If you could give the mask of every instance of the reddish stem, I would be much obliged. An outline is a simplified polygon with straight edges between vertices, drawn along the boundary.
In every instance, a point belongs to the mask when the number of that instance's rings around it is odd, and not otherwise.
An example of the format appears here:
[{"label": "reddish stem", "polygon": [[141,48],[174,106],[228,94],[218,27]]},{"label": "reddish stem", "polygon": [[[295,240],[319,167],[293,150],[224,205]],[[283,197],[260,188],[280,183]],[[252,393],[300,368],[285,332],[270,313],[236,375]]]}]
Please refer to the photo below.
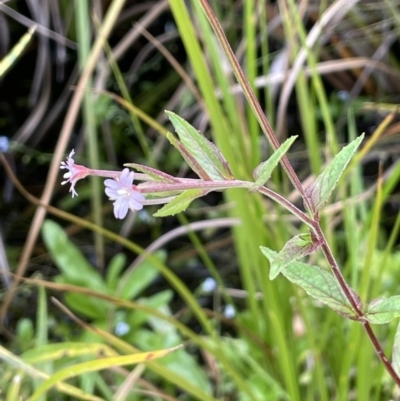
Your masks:
[{"label": "reddish stem", "polygon": [[[217,36],[225,53],[229,60],[235,75],[244,93],[272,147],[276,150],[280,145],[251,87],[231,48],[220,23],[206,0],[199,0],[207,17]],[[339,268],[321,229],[317,215],[314,214],[313,219],[307,218],[311,221],[311,225],[321,243],[321,247],[325,256],[329,263],[336,278],[346,297],[351,304],[355,312],[358,317],[358,321],[362,323],[378,355],[385,367],[400,388],[400,378],[396,373],[384,352],[371,328],[370,324],[363,318],[364,314],[360,308],[357,296],[346,282]],[[281,159],[282,165],[289,178],[295,187],[299,190],[308,211],[313,211],[312,205],[304,190],[298,177],[286,156]],[[293,211],[296,216],[298,216],[297,209],[294,205],[287,207],[288,201],[271,197],[273,199],[277,201],[288,209]],[[259,191],[268,196],[272,195],[260,187]]]}]

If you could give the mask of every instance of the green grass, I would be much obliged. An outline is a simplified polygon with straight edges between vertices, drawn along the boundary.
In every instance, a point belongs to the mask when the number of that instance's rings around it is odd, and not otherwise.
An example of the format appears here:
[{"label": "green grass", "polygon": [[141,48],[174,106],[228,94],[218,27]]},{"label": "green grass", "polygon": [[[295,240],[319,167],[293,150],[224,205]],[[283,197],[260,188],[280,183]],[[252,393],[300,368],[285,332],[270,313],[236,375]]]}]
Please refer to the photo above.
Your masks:
[{"label": "green grass", "polygon": [[[59,381],[51,392],[41,396],[40,400],[61,399],[93,399],[138,401],[152,399],[218,400],[235,399],[242,401],[375,400],[398,399],[396,386],[383,368],[360,324],[338,315],[281,276],[272,282],[269,278],[269,263],[260,251],[260,245],[279,251],[289,239],[304,230],[303,224],[290,218],[286,210],[258,194],[237,188],[225,191],[218,207],[203,208],[208,200],[198,201],[173,223],[184,226],[193,221],[193,210],[202,218],[235,217],[242,223],[232,227],[229,262],[237,271],[245,299],[236,297],[225,280],[226,267],[219,264],[222,258],[209,250],[215,237],[188,231],[187,238],[195,254],[183,268],[172,265],[168,251],[149,255],[134,241],[146,229],[155,240],[164,227],[137,218],[133,226],[123,228],[112,220],[109,202],[105,202],[100,185],[91,182],[88,191],[91,201],[91,217],[80,218],[55,208],[48,210],[50,217],[95,234],[94,239],[90,236],[72,238],[63,233],[72,226],[62,228],[50,222],[44,223],[42,234],[46,250],[59,273],[55,279],[34,277],[21,285],[28,290],[37,291],[36,317],[21,320],[14,330],[15,336],[0,351],[0,397],[8,400],[29,399],[45,379],[68,366],[73,370],[78,364],[102,357],[123,356],[185,344],[184,348],[140,368],[119,366],[102,371],[88,371],[63,383]],[[338,113],[330,103],[330,92],[344,89],[316,71],[320,61],[331,59],[336,50],[334,42],[321,43],[318,39],[310,45],[310,20],[315,26],[330,10],[322,1],[319,9],[306,24],[297,3],[293,1],[278,1],[276,5],[248,0],[239,14],[232,2],[210,4],[220,17],[234,52],[243,44],[240,63],[271,124],[282,143],[285,136],[300,135],[289,154],[289,159],[302,179],[317,175],[343,145],[359,136],[357,120],[364,112],[357,102],[347,105]],[[252,180],[252,171],[272,153],[254,110],[242,93],[232,93],[236,78],[198,0],[185,1],[170,0],[170,9],[187,55],[185,68],[201,96],[202,103],[186,88],[173,111],[184,116],[188,109],[194,114],[193,125],[201,120],[204,133],[220,149],[237,179]],[[371,192],[365,180],[362,157],[356,156],[321,215],[324,232],[346,278],[365,304],[374,298],[399,294],[397,240],[400,227],[400,215],[388,224],[385,209],[399,181],[400,163],[393,162],[388,174],[374,179],[376,186]],[[125,155],[133,150],[132,158],[123,162],[138,162],[157,167],[170,174],[178,174],[183,163],[171,146],[165,144],[165,120],[155,121],[160,111],[158,93],[130,93],[118,64],[112,57],[109,45],[103,44],[105,57],[102,63],[110,63],[112,74],[109,79],[122,94],[123,98],[108,95],[109,107],[113,107],[117,116],[129,115],[121,124],[109,119],[113,149]],[[88,165],[106,167],[106,141],[97,133],[100,129],[96,117],[103,92],[87,90],[83,98],[83,126],[87,131]],[[202,307],[201,290],[195,291],[178,274],[200,260],[218,284],[214,314]],[[82,70],[93,51],[92,29],[101,30],[102,22],[91,22],[90,10],[78,3],[72,16]],[[279,51],[285,51],[291,66],[304,59],[290,89],[291,70],[276,96],[269,85],[259,89],[254,84],[259,74],[268,75]],[[370,24],[370,13],[356,4],[340,21],[351,29],[366,30]],[[296,192],[280,166],[267,186],[283,196],[293,197]],[[396,330],[396,321],[373,329],[390,359]],[[388,120],[372,134],[367,156],[374,150],[387,151],[380,137],[392,120]],[[98,258],[95,269],[74,243],[94,245]],[[64,317],[68,310],[56,311],[50,303],[50,290],[71,310],[67,324]],[[223,316],[221,302],[234,306],[236,316],[230,320]],[[162,275],[167,289],[154,293],[150,283]],[[310,263],[328,268],[321,251],[310,256]],[[295,103],[295,111],[290,111],[282,94],[293,91],[290,101]],[[400,19],[392,1],[385,4],[397,24]],[[389,54],[386,65],[399,71],[395,54]],[[378,46],[383,39],[379,35],[366,38],[370,45]],[[130,269],[136,255],[144,256],[143,265]],[[281,18],[280,30],[273,28],[272,12]],[[102,271],[104,256],[107,252],[114,257]],[[181,310],[175,316],[173,294],[178,298]],[[124,125],[134,126],[133,135],[125,136]],[[299,118],[294,128],[288,122],[294,114]],[[342,78],[357,79],[344,68]],[[95,71],[87,86],[92,86],[97,76]],[[115,256],[116,243],[124,255]],[[88,200],[80,197],[76,202],[84,205]],[[378,79],[374,72],[369,79],[374,83]],[[338,0],[329,7],[339,7]],[[349,41],[348,49],[357,45]]]}]

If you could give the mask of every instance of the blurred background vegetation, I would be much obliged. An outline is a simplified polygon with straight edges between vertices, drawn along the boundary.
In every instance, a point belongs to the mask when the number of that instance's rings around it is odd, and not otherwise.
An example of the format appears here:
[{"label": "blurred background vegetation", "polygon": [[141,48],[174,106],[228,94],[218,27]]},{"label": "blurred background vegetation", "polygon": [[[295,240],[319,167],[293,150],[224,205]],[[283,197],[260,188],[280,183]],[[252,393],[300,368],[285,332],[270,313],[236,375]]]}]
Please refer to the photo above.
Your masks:
[{"label": "blurred background vegetation", "polygon": [[[161,219],[152,216],[158,207],[150,206],[117,222],[99,180],[78,181],[78,196],[72,199],[59,171],[60,160],[74,148],[77,163],[96,168],[120,170],[124,163],[141,163],[173,175],[195,177],[164,136],[170,125],[163,110],[172,110],[195,126],[220,148],[238,179],[251,179],[253,169],[272,152],[246,102],[198,1],[44,0],[0,0],[0,59],[11,61],[0,77],[0,150],[27,192],[55,208],[48,213],[18,191],[8,175],[1,169],[0,260],[1,276],[0,399],[9,400],[251,400],[400,400],[400,392],[380,364],[361,326],[336,315],[281,277],[271,283],[268,278],[269,265],[259,250],[260,244],[277,250],[302,227],[298,221],[268,199],[240,190],[213,193],[195,201],[183,215]],[[400,123],[397,108],[400,98],[400,1],[209,0],[280,141],[291,135],[299,135],[288,156],[305,187],[342,146],[365,131],[365,145],[322,216],[326,236],[349,283],[366,300],[400,293],[399,215]],[[127,366],[110,363],[106,370],[95,363],[102,358],[173,347],[182,343],[185,347],[157,361]],[[299,197],[279,167],[268,186],[302,207]],[[376,334],[390,357],[397,322],[377,328]],[[11,50],[33,25],[37,28],[23,48]],[[40,385],[52,375],[53,388],[40,396]],[[55,373],[67,367],[72,378],[65,382]],[[310,262],[327,268],[322,255],[315,253]],[[79,371],[77,364],[92,360],[95,368]],[[145,248],[153,257],[143,256]]]}]

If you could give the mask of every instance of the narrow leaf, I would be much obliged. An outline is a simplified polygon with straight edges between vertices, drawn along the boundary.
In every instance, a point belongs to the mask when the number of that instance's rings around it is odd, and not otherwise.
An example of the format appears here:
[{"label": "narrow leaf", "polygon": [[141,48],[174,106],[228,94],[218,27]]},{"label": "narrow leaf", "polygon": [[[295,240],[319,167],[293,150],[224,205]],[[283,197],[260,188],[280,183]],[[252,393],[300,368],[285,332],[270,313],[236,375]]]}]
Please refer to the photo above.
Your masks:
[{"label": "narrow leaf", "polygon": [[209,141],[199,132],[185,120],[177,115],[167,110],[166,112],[177,133],[183,145],[204,169],[213,180],[230,180],[234,178],[227,162],[213,143]]},{"label": "narrow leaf", "polygon": [[32,36],[36,30],[37,26],[35,25],[30,28],[27,33],[23,35],[19,41],[11,50],[0,62],[0,77],[6,74],[5,73],[18,58],[27,46],[31,40]]},{"label": "narrow leaf", "polygon": [[301,258],[314,252],[319,246],[319,244],[314,244],[311,235],[308,233],[303,233],[294,237],[287,242],[282,250],[277,254],[275,258],[269,259],[271,264],[270,269],[269,276],[270,280],[275,279],[281,271],[284,268],[291,263]]},{"label": "narrow leaf", "polygon": [[170,142],[181,154],[184,159],[188,164],[193,171],[201,178],[206,181],[210,181],[212,180],[204,168],[197,161],[180,141],[175,138],[171,133],[167,133],[167,138]]},{"label": "narrow leaf", "polygon": [[135,364],[161,358],[170,353],[182,347],[181,345],[167,349],[140,353],[129,355],[120,356],[97,359],[92,361],[85,362],[62,369],[54,374],[37,388],[34,394],[29,399],[29,401],[33,401],[39,399],[48,390],[56,384],[67,379],[90,372],[98,371],[116,366],[123,366]]},{"label": "narrow leaf", "polygon": [[[119,284],[119,291],[114,295],[116,295],[123,299],[134,299],[139,296],[140,293],[151,284],[158,275],[159,271],[155,264],[151,261],[147,259],[143,259],[140,264],[136,266],[133,270],[129,269],[127,273],[124,274],[120,283]],[[166,258],[165,252],[158,251],[153,254],[154,258],[165,264]]]},{"label": "narrow leaf", "polygon": [[[4,360],[7,365],[21,373],[22,377],[24,374],[32,380],[38,379],[41,380],[46,379],[50,376],[48,374],[38,369],[31,364],[26,362],[21,358],[17,356],[5,348],[0,345],[0,360]],[[71,385],[64,383],[60,382],[55,385],[56,389],[60,392],[70,395],[69,399],[73,400],[77,400],[104,401],[104,399],[87,393],[80,389]],[[20,398],[15,397],[10,400],[16,400]]]},{"label": "narrow leaf", "polygon": [[155,217],[164,217],[176,214],[185,210],[193,200],[202,196],[207,193],[202,189],[190,189],[185,191],[180,194],[170,202],[163,207],[154,214]]},{"label": "narrow leaf", "polygon": [[400,374],[400,322],[397,327],[396,333],[395,335],[393,348],[392,357],[392,361],[394,369],[399,376]]},{"label": "narrow leaf", "polygon": [[360,144],[364,137],[364,133],[356,139],[346,146],[336,155],[332,161],[317,178],[313,184],[306,189],[306,194],[313,208],[313,212],[319,211],[327,201],[334,189],[343,172],[357,148]]},{"label": "narrow leaf", "polygon": [[171,183],[179,182],[181,181],[177,178],[158,170],[147,166],[135,163],[127,163],[123,165],[127,167],[133,168],[141,172],[146,174],[152,178],[157,181],[161,181]]},{"label": "narrow leaf", "polygon": [[[299,262],[293,262],[282,269],[281,273],[291,282],[298,285],[304,289],[309,295],[330,307],[336,312],[350,318],[357,318],[351,306],[333,274],[319,267]],[[261,250],[266,257],[270,260],[274,260],[278,255],[278,253],[265,247],[261,247]]]},{"label": "narrow leaf", "polygon": [[116,352],[110,347],[102,343],[74,342],[64,342],[60,343],[47,344],[39,347],[32,348],[25,352],[20,356],[24,361],[30,364],[37,364],[44,361],[55,361],[65,357],[72,358],[83,356],[89,356],[92,358],[101,355],[104,357],[115,356]]},{"label": "narrow leaf", "polygon": [[382,298],[376,299],[370,302],[367,309],[367,313],[364,315],[370,323],[375,324],[384,324],[389,322],[393,319],[400,316],[400,295],[387,298]]},{"label": "narrow leaf", "polygon": [[288,150],[297,137],[298,136],[294,136],[287,139],[272,155],[267,161],[261,163],[254,171],[253,175],[256,180],[253,187],[251,189],[256,191],[260,187],[264,185],[269,179],[272,173],[272,172],[279,162],[281,158],[285,155]]}]

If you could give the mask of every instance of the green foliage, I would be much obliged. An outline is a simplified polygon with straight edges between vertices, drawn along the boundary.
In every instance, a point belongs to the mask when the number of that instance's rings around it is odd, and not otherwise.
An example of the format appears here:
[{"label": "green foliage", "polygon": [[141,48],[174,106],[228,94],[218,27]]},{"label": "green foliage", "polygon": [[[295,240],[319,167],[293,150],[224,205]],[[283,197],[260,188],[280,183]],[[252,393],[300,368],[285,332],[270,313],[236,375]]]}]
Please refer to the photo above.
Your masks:
[{"label": "green foliage", "polygon": [[190,189],[183,192],[177,196],[170,202],[154,214],[155,217],[164,217],[172,215],[186,210],[186,209],[194,199],[204,196],[206,192],[202,189]]},{"label": "green foliage", "polygon": [[[188,157],[193,161],[189,164],[203,179],[222,180],[234,179],[230,170],[229,165],[215,145],[209,141],[185,120],[170,111],[166,111],[166,112],[178,135],[181,141],[182,147],[178,148],[181,152],[186,161]],[[205,177],[200,171],[197,171],[195,166],[200,166],[206,173]],[[186,150],[182,153],[183,148]]]},{"label": "green foliage", "polygon": [[[355,318],[356,316],[350,304],[338,283],[333,274],[319,267],[299,262],[293,262],[291,263],[287,260],[279,265],[280,272],[291,282],[300,286],[312,297],[326,304],[338,313],[350,318]],[[279,258],[279,254],[265,247],[261,247],[262,252],[268,259],[272,266]],[[298,253],[295,258],[300,257]]]},{"label": "green foliage", "polygon": [[31,40],[32,36],[36,30],[37,26],[32,26],[29,30],[19,41],[12,49],[4,58],[0,60],[0,78],[2,78],[20,56]]},{"label": "green foliage", "polygon": [[312,185],[306,189],[306,194],[310,201],[312,206],[313,212],[317,212],[325,205],[336,186],[340,178],[351,159],[354,153],[360,144],[364,137],[364,134],[363,134],[343,148],[334,158],[318,177]]},{"label": "green foliage", "polygon": [[[122,300],[136,299],[154,280],[158,275],[158,269],[150,262],[145,260],[126,274],[122,273],[127,258],[121,254],[117,254],[110,262],[105,279],[90,265],[82,254],[68,238],[60,226],[48,219],[43,226],[43,236],[45,243],[61,273],[55,280],[59,283],[77,285],[105,295],[116,295]],[[127,341],[136,344],[138,348],[150,351],[157,349],[164,349],[177,346],[182,343],[182,338],[174,326],[139,310],[113,312],[114,306],[108,301],[78,293],[68,292],[65,297],[66,304],[74,311],[92,320],[94,325],[101,328],[111,327]],[[164,361],[160,362],[162,366],[198,388],[210,393],[210,386],[203,372],[190,354],[186,350],[181,350],[172,354]],[[171,315],[168,304],[171,300],[171,291],[166,292],[139,299],[140,304],[147,306]],[[78,345],[69,346],[71,351],[63,355],[75,359],[79,356]],[[102,364],[82,365],[81,369],[101,369]],[[82,339],[91,342],[97,339],[91,335],[83,334]],[[47,350],[44,359],[55,358],[54,351]],[[53,381],[49,382],[47,386],[60,380],[61,374],[53,376]],[[159,251],[156,255],[159,260],[165,260],[165,253]],[[117,363],[125,361],[129,364],[131,359],[122,357]],[[150,324],[153,330],[144,329],[145,324]],[[105,366],[114,360],[104,361]],[[37,353],[37,349],[35,354],[29,353],[31,359]],[[110,321],[110,316],[114,317],[115,321]],[[60,350],[68,346],[60,345]],[[90,352],[88,346],[84,353]],[[44,349],[38,353],[44,353]],[[68,337],[73,333],[69,332]]]},{"label": "green foliage", "polygon": [[[396,392],[368,343],[359,323],[343,318],[358,319],[319,250],[312,231],[292,219],[282,207],[243,189],[224,191],[222,204],[204,211],[204,226],[209,218],[232,217],[241,224],[232,228],[228,252],[220,252],[212,228],[202,236],[190,235],[202,264],[218,271],[224,281],[213,294],[214,312],[203,310],[204,295],[199,299],[164,264],[167,255],[160,251],[142,259],[138,266],[128,267],[132,252],[138,252],[123,237],[119,243],[130,251],[114,255],[101,275],[57,224],[49,220],[43,224],[43,241],[59,273],[53,280],[66,290],[57,296],[88,324],[83,329],[50,309],[47,290],[38,283],[37,319],[19,318],[15,340],[0,349],[0,399],[28,399],[41,384],[56,373],[84,363],[94,366],[98,358],[125,358],[138,352],[169,348],[185,342],[187,346],[154,363],[147,363],[142,378],[174,399],[213,401],[225,399],[250,400],[337,401],[396,399]],[[253,90],[265,93],[265,112],[280,138],[286,138],[285,122],[290,118],[285,104],[295,89],[301,134],[294,153],[289,154],[302,180],[320,174],[306,192],[311,202],[310,215],[319,214],[324,233],[346,279],[366,299],[365,318],[378,325],[373,329],[389,357],[393,338],[393,367],[400,373],[400,329],[394,323],[382,325],[399,316],[398,254],[393,252],[399,230],[397,222],[389,236],[382,226],[384,206],[400,179],[399,163],[386,171],[379,197],[371,208],[372,188],[365,188],[358,155],[349,175],[346,167],[362,141],[352,116],[348,114],[349,133],[344,133],[339,124],[345,119],[322,83],[328,64],[324,64],[326,56],[331,57],[335,44],[318,40],[334,16],[338,21],[330,27],[340,36],[342,25],[361,32],[368,42],[366,48],[376,49],[386,37],[370,34],[367,13],[356,4],[347,17],[337,8],[340,2],[320,5],[311,34],[296,1],[278,2],[279,36],[270,24],[270,2],[244,2],[240,13],[235,2],[209,2],[218,13],[234,52],[245,42],[242,61]],[[254,170],[253,192],[265,185],[292,201],[297,195],[280,174],[270,175],[293,141],[291,137],[271,155],[250,107],[245,105],[226,62],[228,58],[211,28],[198,0],[169,0],[172,14],[187,53],[188,77],[196,82],[196,95],[184,88],[174,97],[168,92],[179,84],[178,74],[170,71],[151,87],[142,83],[143,93],[135,93],[135,105],[115,107],[115,97],[94,97],[85,93],[84,128],[89,129],[89,155],[91,168],[116,147],[118,160],[133,160],[141,162],[125,164],[161,183],[176,183],[178,179],[160,170],[183,172],[181,156],[202,180],[250,180]],[[105,374],[97,371],[87,372],[66,382],[58,382],[46,399],[113,400],[119,389],[126,389],[128,378],[115,369]],[[91,31],[102,32],[90,19],[86,5],[72,16],[72,26],[80,26],[76,36],[84,71],[84,59],[91,54]],[[101,208],[102,190],[92,184],[78,197],[57,203],[64,210],[70,210],[91,198],[96,222],[101,226],[108,209]],[[180,153],[165,147],[164,130],[143,109],[155,116],[165,107],[162,98],[180,99],[175,109],[167,114],[180,139],[168,132],[167,137]],[[186,190],[154,215],[162,217],[184,211],[192,201],[206,193],[200,190]],[[100,44],[108,53],[107,65],[99,61],[98,72],[112,67],[118,87],[127,103],[133,100],[106,42]],[[271,72],[279,65],[282,54],[290,61],[282,87]],[[107,120],[112,130],[107,143],[94,133],[97,126]],[[139,382],[125,398],[129,401],[147,401]],[[232,320],[219,315],[223,298],[237,313]],[[168,288],[154,293],[152,284],[161,272],[168,281]],[[83,246],[96,246],[96,255],[107,249],[98,238],[81,241]],[[385,10],[398,25],[398,10],[389,2],[384,3]],[[164,240],[160,227],[150,226],[152,238]],[[392,52],[387,51],[388,71],[397,68]],[[336,187],[338,203],[323,210]],[[146,232],[145,212],[141,213],[139,231],[141,235]],[[337,153],[338,144],[348,137],[354,141]],[[321,173],[323,155],[335,157]],[[270,53],[269,45],[285,44],[277,53]],[[207,139],[190,124],[205,127]],[[358,97],[352,107],[359,112],[363,106]],[[311,254],[310,263],[301,263],[297,260]],[[183,308],[174,316],[171,304]],[[240,280],[240,287],[226,290]],[[189,115],[189,123],[177,115]],[[382,84],[378,95],[387,94]],[[343,316],[330,312],[321,302]],[[347,82],[351,74],[341,71]],[[348,102],[341,102],[342,109],[348,109]],[[343,67],[359,60],[347,60]],[[374,70],[369,80],[375,84]],[[380,155],[387,148],[379,147]],[[355,44],[347,40],[350,49]]]},{"label": "green foliage", "polygon": [[389,322],[393,319],[400,316],[400,295],[387,298],[382,298],[376,299],[372,301],[368,304],[367,311],[365,317],[370,323],[377,324],[384,324]]},{"label": "green foliage", "polygon": [[314,252],[318,246],[313,243],[312,239],[311,234],[307,233],[303,233],[295,236],[287,242],[282,250],[277,254],[265,247],[261,247],[261,250],[264,254],[270,261],[270,269],[269,278],[272,280],[276,278],[281,271],[283,269],[290,264],[298,259],[308,255]]},{"label": "green foliage", "polygon": [[256,180],[252,188],[255,192],[260,187],[264,185],[269,180],[271,176],[273,171],[278,164],[281,159],[286,153],[297,137],[297,135],[286,140],[272,155],[267,161],[261,163],[254,171],[253,175]]}]

